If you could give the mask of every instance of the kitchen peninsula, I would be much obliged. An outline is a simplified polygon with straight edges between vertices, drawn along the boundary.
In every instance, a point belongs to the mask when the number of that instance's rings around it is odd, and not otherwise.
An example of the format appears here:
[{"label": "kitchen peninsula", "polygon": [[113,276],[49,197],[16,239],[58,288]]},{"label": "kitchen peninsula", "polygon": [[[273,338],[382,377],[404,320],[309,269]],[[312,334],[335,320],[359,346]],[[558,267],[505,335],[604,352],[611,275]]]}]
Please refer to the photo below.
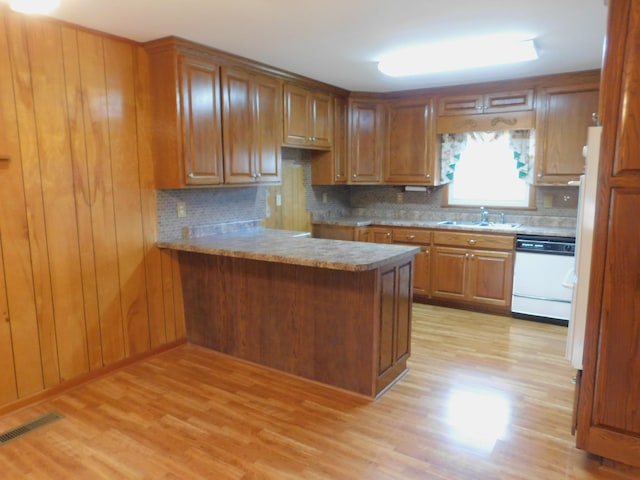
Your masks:
[{"label": "kitchen peninsula", "polygon": [[410,354],[412,281],[415,255],[420,250],[416,247],[340,241],[310,238],[290,232],[258,228],[248,230],[159,243],[159,247],[178,250],[183,289],[187,336],[190,342],[242,359],[370,397],[379,396],[406,372],[406,361]]}]

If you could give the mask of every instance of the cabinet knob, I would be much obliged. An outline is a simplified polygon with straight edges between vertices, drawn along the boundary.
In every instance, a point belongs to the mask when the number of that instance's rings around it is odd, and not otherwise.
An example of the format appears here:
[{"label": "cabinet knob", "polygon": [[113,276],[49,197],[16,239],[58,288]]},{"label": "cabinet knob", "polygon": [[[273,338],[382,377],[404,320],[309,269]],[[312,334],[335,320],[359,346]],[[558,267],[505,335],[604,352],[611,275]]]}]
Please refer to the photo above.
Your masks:
[{"label": "cabinet knob", "polygon": [[407,235],[406,234],[406,238],[409,240],[415,239],[415,235],[411,234]]},{"label": "cabinet knob", "polygon": [[424,252],[425,255],[429,255],[430,253],[430,249],[426,249]]},{"label": "cabinet knob", "polygon": [[470,258],[473,259],[475,258],[475,255],[474,254],[470,254]]},{"label": "cabinet knob", "polygon": [[386,237],[391,237],[391,233],[387,232],[389,233],[386,233]]},{"label": "cabinet knob", "polygon": [[469,239],[468,242],[469,245],[475,245],[477,242],[477,240],[473,239]]},{"label": "cabinet knob", "polygon": [[543,178],[543,174],[542,173],[538,173],[537,176],[538,179],[542,179]]},{"label": "cabinet knob", "polygon": [[188,175],[189,178],[194,178],[195,176],[196,175],[192,172],[191,171]]},{"label": "cabinet knob", "polygon": [[352,176],[354,179],[357,178],[357,175],[354,173]]},{"label": "cabinet knob", "polygon": [[426,174],[425,176],[428,180],[429,178],[430,180],[431,176],[430,174]]},{"label": "cabinet knob", "polygon": [[256,175],[256,179],[257,178],[261,177],[261,174],[260,173],[256,173],[255,177]]},{"label": "cabinet knob", "polygon": [[469,258],[469,254],[467,252],[465,255],[465,259],[468,259]]}]

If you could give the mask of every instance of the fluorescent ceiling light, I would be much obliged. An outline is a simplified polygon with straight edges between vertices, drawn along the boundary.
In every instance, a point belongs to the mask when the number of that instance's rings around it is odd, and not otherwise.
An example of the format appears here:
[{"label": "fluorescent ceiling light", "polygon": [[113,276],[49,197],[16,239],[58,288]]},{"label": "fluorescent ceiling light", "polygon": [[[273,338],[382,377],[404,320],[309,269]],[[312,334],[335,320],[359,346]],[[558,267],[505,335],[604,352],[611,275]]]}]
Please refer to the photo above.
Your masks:
[{"label": "fluorescent ceiling light", "polygon": [[10,0],[10,8],[15,11],[30,14],[46,14],[51,12],[60,5],[60,0]]},{"label": "fluorescent ceiling light", "polygon": [[500,35],[488,37],[471,37],[452,41],[416,46],[396,51],[384,56],[378,63],[378,69],[384,74],[395,77],[461,70],[465,70],[482,67],[515,63],[538,59],[533,39],[524,40],[513,35]]}]

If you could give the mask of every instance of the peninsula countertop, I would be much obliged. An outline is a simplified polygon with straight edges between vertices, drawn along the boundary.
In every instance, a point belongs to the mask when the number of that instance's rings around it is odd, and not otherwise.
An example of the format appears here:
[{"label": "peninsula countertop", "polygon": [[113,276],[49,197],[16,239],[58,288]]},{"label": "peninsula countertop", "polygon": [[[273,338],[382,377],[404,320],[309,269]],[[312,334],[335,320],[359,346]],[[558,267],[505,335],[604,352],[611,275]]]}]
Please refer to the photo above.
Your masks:
[{"label": "peninsula countertop", "polygon": [[361,271],[372,270],[406,256],[414,255],[421,251],[419,247],[310,238],[308,233],[261,228],[242,231],[210,235],[193,238],[158,242],[158,247],[175,250],[271,262],[347,271]]}]

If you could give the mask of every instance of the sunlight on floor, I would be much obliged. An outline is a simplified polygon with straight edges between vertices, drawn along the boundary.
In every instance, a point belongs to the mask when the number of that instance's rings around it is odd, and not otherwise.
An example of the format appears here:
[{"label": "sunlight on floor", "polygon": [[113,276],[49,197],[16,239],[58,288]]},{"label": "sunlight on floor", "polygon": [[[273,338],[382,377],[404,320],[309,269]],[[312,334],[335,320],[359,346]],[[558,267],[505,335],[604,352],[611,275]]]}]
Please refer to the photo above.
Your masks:
[{"label": "sunlight on floor", "polygon": [[447,422],[452,428],[451,432],[456,442],[487,453],[492,451],[498,439],[502,438],[506,433],[509,422],[511,407],[511,402],[504,394],[488,391],[464,389],[458,389],[452,391],[447,404]]}]

